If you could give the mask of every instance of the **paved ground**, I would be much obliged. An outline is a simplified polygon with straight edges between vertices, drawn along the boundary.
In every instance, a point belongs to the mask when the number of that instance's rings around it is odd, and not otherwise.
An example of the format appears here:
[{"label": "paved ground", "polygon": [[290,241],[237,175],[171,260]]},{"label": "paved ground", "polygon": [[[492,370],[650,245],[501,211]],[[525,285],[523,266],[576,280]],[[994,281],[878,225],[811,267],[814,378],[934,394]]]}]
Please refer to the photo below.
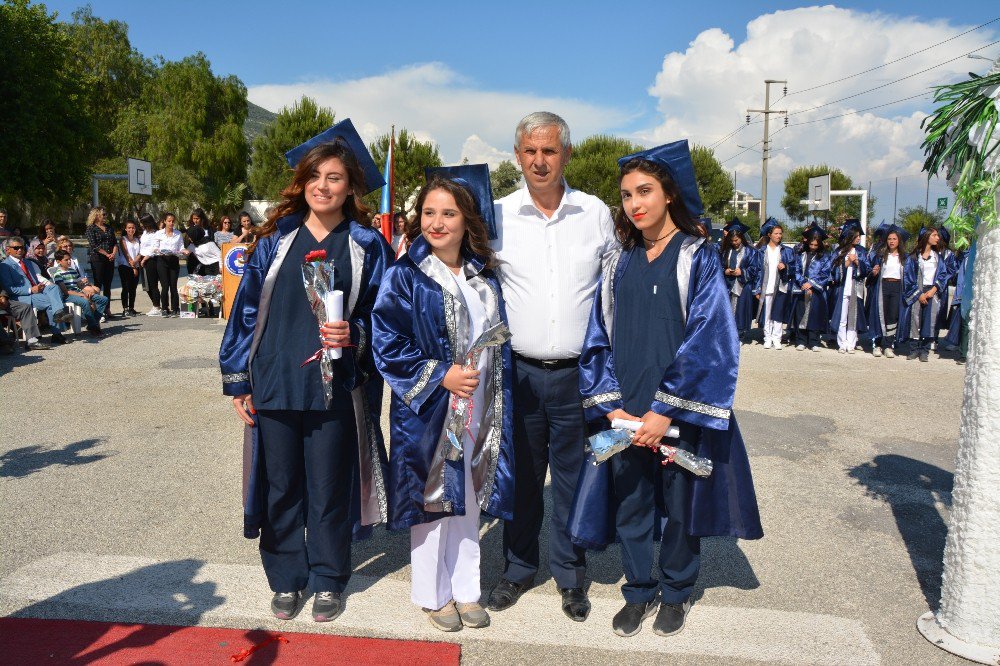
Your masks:
[{"label": "paved ground", "polygon": [[[963,368],[936,358],[926,364],[856,355],[763,350],[760,345],[744,348],[736,409],[750,452],[766,535],[760,542],[705,539],[703,569],[687,629],[674,639],[659,639],[647,629],[633,640],[616,638],[609,621],[620,606],[620,565],[616,548],[591,557],[593,612],[587,624],[574,624],[560,615],[557,592],[548,572],[512,611],[495,614],[492,628],[447,636],[433,631],[408,601],[408,535],[382,531],[354,549],[355,575],[346,613],[336,623],[320,627],[304,618],[291,623],[295,630],[461,641],[465,663],[626,663],[669,655],[683,663],[752,662],[846,664],[958,662],[925,641],[914,628],[916,617],[937,604],[958,429]],[[239,503],[240,426],[221,390],[216,356],[223,329],[222,321],[136,318],[112,321],[100,342],[80,341],[49,351],[0,358],[0,614],[285,629],[290,626],[265,619],[268,597],[254,542],[242,539]],[[492,587],[500,569],[500,526],[483,523],[483,587]],[[150,307],[142,294],[138,310]]]}]

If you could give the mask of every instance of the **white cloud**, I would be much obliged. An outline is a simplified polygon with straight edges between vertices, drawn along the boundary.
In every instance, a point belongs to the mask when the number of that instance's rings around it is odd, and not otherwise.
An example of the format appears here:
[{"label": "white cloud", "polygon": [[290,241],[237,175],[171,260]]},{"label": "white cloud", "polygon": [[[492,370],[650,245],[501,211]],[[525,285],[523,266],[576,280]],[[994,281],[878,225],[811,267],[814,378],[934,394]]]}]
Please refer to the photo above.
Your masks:
[{"label": "white cloud", "polygon": [[[966,31],[971,26],[956,26],[943,21],[929,21],[823,6],[780,11],[758,17],[748,24],[746,37],[740,44],[717,27],[701,32],[683,52],[668,52],[649,91],[663,117],[659,124],[635,135],[648,145],[684,137],[709,146],[739,127],[748,109],[763,107],[764,79],[788,79],[789,97],[782,99],[782,84],[771,85],[772,107],[790,111],[790,126],[784,130],[781,116],[772,116],[773,147],[788,149],[773,153],[769,168],[769,211],[777,212],[782,180],[791,167],[824,162],[841,168],[859,182],[890,179],[896,175],[919,174],[922,162],[920,121],[932,107],[928,89],[933,85],[963,78],[970,69],[983,70],[985,64],[964,57],[883,89],[838,103],[841,98],[923,70],[980,47],[993,39],[982,32],[969,34],[895,64],[843,82],[802,93],[797,92],[886,63]],[[760,193],[760,154],[750,150],[723,165],[737,170],[739,188]],[[716,155],[724,161],[763,139],[762,124],[752,124],[716,148]],[[927,98],[822,122],[798,125],[794,123],[846,113],[927,92]],[[913,186],[923,204],[924,188],[919,177],[908,180]],[[813,111],[805,110],[832,102],[829,106]]]},{"label": "white cloud", "polygon": [[392,124],[406,128],[420,138],[437,142],[445,163],[459,163],[464,156],[492,162],[510,158],[506,152],[513,143],[513,131],[520,118],[533,111],[548,110],[557,113],[567,120],[575,136],[582,137],[623,124],[629,116],[620,109],[573,99],[483,90],[444,64],[430,63],[410,66],[381,75],[345,81],[306,81],[287,84],[258,85],[249,88],[249,100],[274,112],[306,95],[335,110],[338,119],[351,117],[365,139],[387,132]]},{"label": "white cloud", "polygon": [[486,163],[493,169],[503,161],[514,161],[514,154],[510,151],[504,151],[497,148],[484,141],[480,136],[473,134],[467,138],[463,144],[461,151],[461,159],[467,159],[469,163],[475,164],[480,163]]}]

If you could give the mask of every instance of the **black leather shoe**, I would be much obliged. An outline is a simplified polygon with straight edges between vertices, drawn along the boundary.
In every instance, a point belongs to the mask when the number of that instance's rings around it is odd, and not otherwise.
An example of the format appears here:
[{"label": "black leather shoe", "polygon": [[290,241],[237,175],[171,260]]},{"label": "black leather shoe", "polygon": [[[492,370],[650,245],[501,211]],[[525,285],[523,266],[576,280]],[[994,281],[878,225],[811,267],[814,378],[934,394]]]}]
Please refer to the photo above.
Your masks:
[{"label": "black leather shoe", "polygon": [[655,599],[647,603],[626,603],[624,607],[614,616],[612,624],[613,630],[617,635],[624,637],[630,637],[638,634],[641,630],[643,621],[655,613],[659,602]]},{"label": "black leather shoe", "polygon": [[522,594],[530,588],[531,583],[518,583],[502,578],[490,593],[487,606],[489,610],[498,611],[502,611],[514,605]]},{"label": "black leather shoe", "polygon": [[687,601],[682,604],[661,604],[660,609],[653,623],[653,632],[660,636],[669,636],[677,634],[681,632],[684,626],[686,615],[690,608],[690,602]]},{"label": "black leather shoe", "polygon": [[58,332],[53,332],[51,335],[51,340],[52,344],[65,344],[68,342],[62,334]]},{"label": "black leather shoe", "polygon": [[562,596],[562,609],[566,616],[576,622],[584,622],[587,618],[591,609],[591,605],[586,592],[583,588],[560,588],[560,592]]}]

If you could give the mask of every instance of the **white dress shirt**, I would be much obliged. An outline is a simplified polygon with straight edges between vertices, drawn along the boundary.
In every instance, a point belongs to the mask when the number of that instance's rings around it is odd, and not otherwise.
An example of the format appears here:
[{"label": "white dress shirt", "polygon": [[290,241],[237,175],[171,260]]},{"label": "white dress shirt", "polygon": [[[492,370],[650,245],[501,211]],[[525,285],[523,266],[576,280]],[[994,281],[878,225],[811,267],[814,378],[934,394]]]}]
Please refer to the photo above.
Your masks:
[{"label": "white dress shirt", "polygon": [[141,256],[148,257],[156,256],[159,252],[159,239],[156,232],[146,231],[140,237],[140,247],[139,252]]},{"label": "white dress shirt", "polygon": [[491,242],[499,263],[499,277],[506,304],[514,351],[524,356],[541,360],[569,359],[579,356],[602,266],[619,246],[614,234],[614,225],[608,207],[598,198],[570,188],[564,183],[564,193],[559,205],[550,219],[535,206],[527,188],[522,188],[498,200],[495,205],[499,238]]},{"label": "white dress shirt", "polygon": [[179,230],[174,229],[173,234],[168,236],[164,230],[158,230],[155,234],[158,244],[158,253],[162,255],[180,255],[185,246],[183,235]]},{"label": "white dress shirt", "polygon": [[887,255],[882,268],[882,278],[895,279],[902,279],[902,268],[898,253],[893,253]]},{"label": "white dress shirt", "polygon": [[927,259],[923,260],[920,265],[922,270],[922,287],[928,287],[935,284],[934,279],[936,275],[939,258],[937,251],[932,251]]},{"label": "white dress shirt", "polygon": [[[140,246],[141,242],[139,238],[131,241],[123,234],[120,240],[121,244],[127,249],[129,258],[133,259],[133,260],[139,256]],[[115,266],[130,266],[128,259],[119,247],[119,251],[116,255]]]},{"label": "white dress shirt", "polygon": [[765,295],[772,295],[777,291],[778,275],[778,265],[781,260],[781,246],[774,246],[768,242],[766,247],[767,259],[767,272],[764,291]]}]

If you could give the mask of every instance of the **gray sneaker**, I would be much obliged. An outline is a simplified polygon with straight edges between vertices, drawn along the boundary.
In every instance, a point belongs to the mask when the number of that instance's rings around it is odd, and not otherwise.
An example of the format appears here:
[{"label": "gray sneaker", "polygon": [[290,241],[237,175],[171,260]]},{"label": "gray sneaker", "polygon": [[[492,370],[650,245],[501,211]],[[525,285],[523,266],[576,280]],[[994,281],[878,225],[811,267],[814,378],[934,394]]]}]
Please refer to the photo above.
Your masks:
[{"label": "gray sneaker", "polygon": [[436,610],[425,609],[428,613],[428,619],[431,625],[440,630],[446,632],[455,632],[461,630],[463,626],[462,620],[453,601],[450,601],[440,609]]},{"label": "gray sneaker", "polygon": [[271,604],[271,610],[275,618],[283,620],[291,620],[297,612],[301,596],[300,592],[279,592],[274,594]]},{"label": "gray sneaker", "polygon": [[456,607],[463,625],[470,628],[483,628],[490,625],[490,617],[487,611],[477,602],[469,603],[456,603]]},{"label": "gray sneaker", "polygon": [[313,602],[312,613],[314,621],[319,622],[325,622],[334,620],[343,612],[344,606],[341,593],[337,593],[328,591],[322,591],[315,594]]}]

